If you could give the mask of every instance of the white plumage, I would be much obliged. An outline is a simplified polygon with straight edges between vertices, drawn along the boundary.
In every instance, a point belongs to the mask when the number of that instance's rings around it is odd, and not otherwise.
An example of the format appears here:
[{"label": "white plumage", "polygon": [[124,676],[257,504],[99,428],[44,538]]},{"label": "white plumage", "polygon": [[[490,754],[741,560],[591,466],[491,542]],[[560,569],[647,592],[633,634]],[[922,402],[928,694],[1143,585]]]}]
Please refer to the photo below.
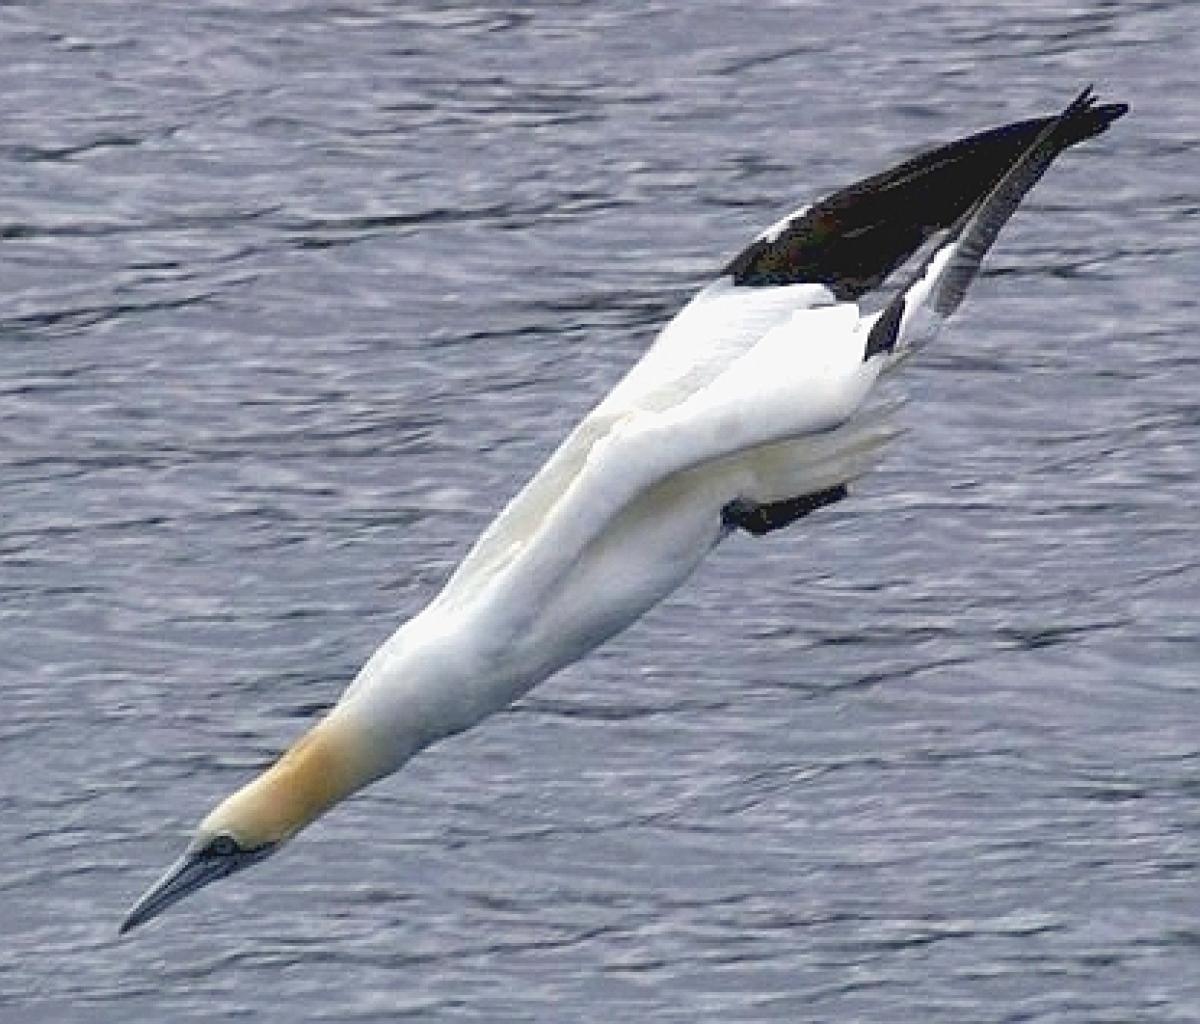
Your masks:
[{"label": "white plumage", "polygon": [[[714,545],[735,528],[765,534],[839,499],[895,432],[883,408],[865,405],[878,378],[954,310],[1003,224],[1059,151],[1103,130],[1125,108],[1094,105],[1089,90],[1057,117],[1018,122],[935,149],[784,218],[762,233],[667,325],[644,357],[587,417],[489,527],[430,606],[403,626],[371,657],[330,714],[269,770],[223,802],[203,821],[183,858],[135,905],[122,928],[136,925],[199,886],[264,857],[338,800],[395,769],[428,744],[477,723],[635,620],[684,581]],[[858,301],[926,243],[932,253],[880,310],[866,314]]]}]

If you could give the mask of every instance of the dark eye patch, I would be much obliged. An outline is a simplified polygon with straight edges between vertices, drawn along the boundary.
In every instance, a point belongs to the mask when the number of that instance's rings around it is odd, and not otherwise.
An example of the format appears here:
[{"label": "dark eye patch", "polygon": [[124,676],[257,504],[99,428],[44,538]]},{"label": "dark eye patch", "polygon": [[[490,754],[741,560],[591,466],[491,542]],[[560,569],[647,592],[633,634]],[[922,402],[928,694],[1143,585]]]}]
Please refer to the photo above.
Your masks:
[{"label": "dark eye patch", "polygon": [[205,854],[214,857],[231,857],[240,851],[240,846],[232,837],[226,834],[220,834],[213,839],[204,850]]}]

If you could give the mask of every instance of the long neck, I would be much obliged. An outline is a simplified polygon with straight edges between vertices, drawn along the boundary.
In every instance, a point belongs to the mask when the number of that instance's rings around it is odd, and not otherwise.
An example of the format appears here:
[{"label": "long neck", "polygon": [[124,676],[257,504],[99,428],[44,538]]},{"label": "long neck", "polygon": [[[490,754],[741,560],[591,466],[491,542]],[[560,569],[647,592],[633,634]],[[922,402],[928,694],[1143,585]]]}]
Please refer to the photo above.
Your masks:
[{"label": "long neck", "polygon": [[303,736],[269,768],[218,805],[201,826],[208,832],[228,831],[248,846],[284,842],[331,807],[386,771],[367,736],[363,735],[352,718],[336,710]]},{"label": "long neck", "polygon": [[278,761],[215,808],[200,827],[207,835],[226,830],[246,846],[284,842],[348,795],[395,770],[426,745],[469,726],[502,704],[489,688],[472,685],[485,674],[485,662],[475,653],[460,616],[452,629],[428,611],[411,620],[376,651],[330,713],[282,755]]}]

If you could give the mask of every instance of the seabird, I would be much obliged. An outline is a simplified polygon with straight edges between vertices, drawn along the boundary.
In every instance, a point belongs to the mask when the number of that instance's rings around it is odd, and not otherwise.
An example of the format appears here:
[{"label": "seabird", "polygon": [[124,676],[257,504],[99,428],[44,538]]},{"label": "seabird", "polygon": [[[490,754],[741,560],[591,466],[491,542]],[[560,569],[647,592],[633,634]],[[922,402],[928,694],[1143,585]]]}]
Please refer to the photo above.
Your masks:
[{"label": "seabird", "polygon": [[[402,626],[371,656],[331,711],[265,771],[228,797],[203,819],[182,856],[135,904],[120,927],[124,933],[185,896],[272,854],[332,805],[399,768],[424,747],[474,725],[630,624],[681,584],[711,549],[734,530],[767,535],[843,498],[893,432],[866,400],[879,378],[919,345],[957,308],[999,231],[1060,152],[1105,130],[1129,109],[1123,104],[1098,105],[1088,87],[1058,115],[1010,123],[927,151],[790,214],[759,235],[669,322],[648,351],[489,526],[433,602]],[[918,266],[870,313],[859,304],[897,269],[914,262]]]}]

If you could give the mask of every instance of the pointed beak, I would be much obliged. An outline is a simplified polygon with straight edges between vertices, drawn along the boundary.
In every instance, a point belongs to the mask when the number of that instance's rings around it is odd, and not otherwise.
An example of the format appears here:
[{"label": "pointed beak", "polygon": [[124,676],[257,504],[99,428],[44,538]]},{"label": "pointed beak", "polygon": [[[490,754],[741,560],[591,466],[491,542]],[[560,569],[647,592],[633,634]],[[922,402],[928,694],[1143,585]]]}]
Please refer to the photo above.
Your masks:
[{"label": "pointed beak", "polygon": [[236,848],[218,853],[209,848],[197,850],[190,848],[146,891],[130,910],[120,926],[118,934],[123,934],[163,912],[168,907],[213,881],[223,878],[269,854],[273,848],[269,846],[251,850]]},{"label": "pointed beak", "polygon": [[172,864],[159,880],[148,889],[131,909],[120,926],[119,933],[122,934],[156,916],[174,903],[211,882],[227,875],[235,869],[231,858],[213,858],[189,851]]}]

